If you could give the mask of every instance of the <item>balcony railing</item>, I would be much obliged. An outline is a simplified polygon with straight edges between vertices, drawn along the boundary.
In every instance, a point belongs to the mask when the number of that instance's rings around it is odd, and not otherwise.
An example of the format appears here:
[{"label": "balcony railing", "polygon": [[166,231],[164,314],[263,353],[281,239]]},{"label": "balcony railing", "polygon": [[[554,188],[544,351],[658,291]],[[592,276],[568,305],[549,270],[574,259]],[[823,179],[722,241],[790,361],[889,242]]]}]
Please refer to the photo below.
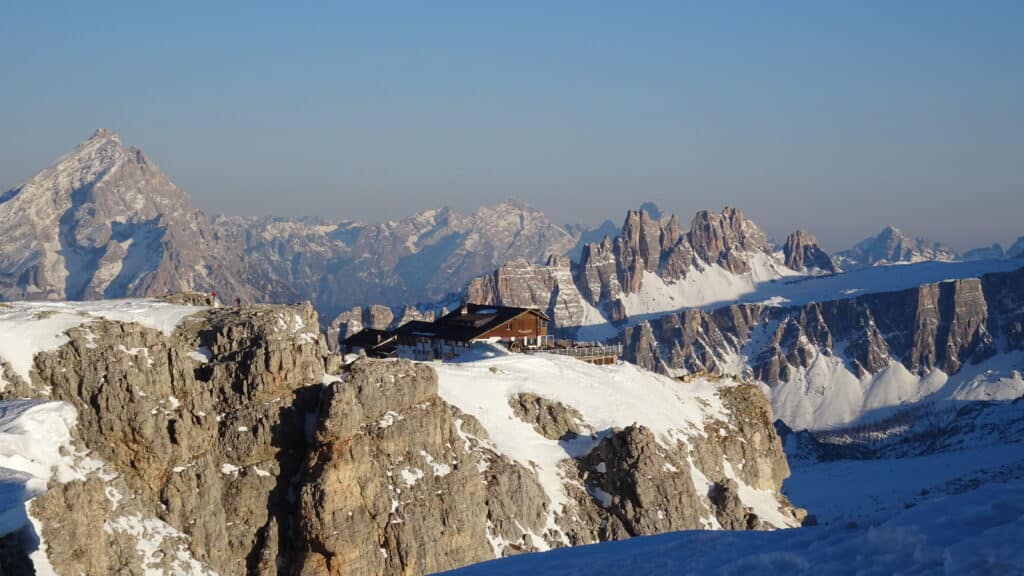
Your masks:
[{"label": "balcony railing", "polygon": [[621,358],[623,351],[623,345],[617,345],[574,346],[561,348],[556,347],[539,349],[528,349],[524,351],[527,353],[543,353],[575,357],[584,359],[591,358]]}]

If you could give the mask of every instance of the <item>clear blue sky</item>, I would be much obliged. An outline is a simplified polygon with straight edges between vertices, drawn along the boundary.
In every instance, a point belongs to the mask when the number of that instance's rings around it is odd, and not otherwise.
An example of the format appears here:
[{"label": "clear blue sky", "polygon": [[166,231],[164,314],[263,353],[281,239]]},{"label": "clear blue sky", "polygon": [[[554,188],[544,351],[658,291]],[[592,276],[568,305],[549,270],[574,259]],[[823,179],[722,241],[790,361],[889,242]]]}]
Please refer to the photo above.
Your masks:
[{"label": "clear blue sky", "polygon": [[800,226],[814,231],[829,249],[842,248],[889,223],[963,248],[1024,235],[1024,2],[615,2],[426,2],[329,5],[325,3],[11,2],[0,5],[0,189],[12,188],[102,126],[117,130],[126,142],[141,147],[207,212],[296,215],[367,219],[397,218],[423,208],[446,204],[466,210],[515,195],[563,222],[621,221],[624,210],[648,198],[687,217],[700,207],[740,206],[776,238]]}]

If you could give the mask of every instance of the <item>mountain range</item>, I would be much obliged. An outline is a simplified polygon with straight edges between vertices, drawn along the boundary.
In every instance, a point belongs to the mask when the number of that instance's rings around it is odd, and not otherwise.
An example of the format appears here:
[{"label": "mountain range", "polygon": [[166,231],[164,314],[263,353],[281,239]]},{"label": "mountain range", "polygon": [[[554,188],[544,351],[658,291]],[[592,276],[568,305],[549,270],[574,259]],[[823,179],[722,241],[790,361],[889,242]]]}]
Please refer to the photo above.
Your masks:
[{"label": "mountain range", "polygon": [[5,240],[0,250],[0,296],[6,299],[85,299],[159,295],[180,290],[217,291],[226,300],[277,302],[310,300],[328,316],[369,301],[393,306],[437,299],[458,291],[471,278],[490,271],[513,256],[539,260],[551,253],[565,253],[577,243],[577,236],[551,222],[539,211],[512,200],[466,215],[449,208],[423,211],[403,220],[372,224],[349,221],[327,223],[310,219],[211,217],[191,207],[190,200],[140,150],[124,146],[116,134],[102,129],[56,163],[0,197],[0,234]]},{"label": "mountain range", "polygon": [[[539,211],[513,200],[465,214],[445,207],[385,223],[205,215],[141,152],[102,129],[58,162],[0,197],[0,372],[0,574],[425,574],[513,556],[467,568],[465,574],[658,573],[948,572],[1020,573],[1024,483],[1024,241],[961,253],[892,228],[831,256],[808,230],[797,230],[776,244],[738,208],[699,211],[686,223],[648,203],[628,212],[620,226],[555,225]],[[601,367],[556,354],[515,353],[485,342],[450,362],[379,360],[335,353],[344,335],[430,317],[463,301],[543,308],[558,336],[622,343],[624,361]],[[211,307],[207,296],[182,290],[214,291],[243,306]]]},{"label": "mountain range", "polygon": [[[745,293],[757,284],[797,274],[822,274],[890,263],[960,259],[960,255],[938,243],[912,238],[891,227],[832,258],[822,250],[810,232],[797,231],[778,247],[738,209],[699,212],[685,231],[676,216],[663,216],[652,204],[628,213],[621,228],[607,222],[597,228],[555,224],[538,210],[513,199],[466,214],[450,208],[426,210],[401,220],[377,223],[265,217],[209,216],[193,208],[188,194],[176,186],[141,150],[125,146],[114,132],[103,129],[21,185],[0,196],[0,297],[7,299],[85,299],[161,295],[180,290],[217,291],[225,301],[264,302],[312,301],[326,322],[361,305],[377,304],[392,308],[401,319],[403,306],[418,304],[431,309],[461,298],[467,285],[472,299],[548,307],[562,327],[576,327],[700,304]],[[969,253],[966,257],[1008,257],[1024,253],[1024,239],[1006,251],[998,246]],[[516,274],[530,277],[533,295],[514,288]]]}]

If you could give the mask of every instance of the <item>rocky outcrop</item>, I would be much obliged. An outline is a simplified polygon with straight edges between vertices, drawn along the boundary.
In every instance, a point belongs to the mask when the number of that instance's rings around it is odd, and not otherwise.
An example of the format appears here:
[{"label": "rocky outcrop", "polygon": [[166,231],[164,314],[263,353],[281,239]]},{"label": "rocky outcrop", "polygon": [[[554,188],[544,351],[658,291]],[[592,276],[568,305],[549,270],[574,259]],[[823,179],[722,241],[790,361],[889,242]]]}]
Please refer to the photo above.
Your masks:
[{"label": "rocky outcrop", "polygon": [[[438,376],[428,364],[361,359],[344,368],[315,331],[318,319],[311,305],[198,308],[169,335],[142,325],[95,319],[68,330],[68,343],[35,356],[30,382],[8,377],[4,397],[43,397],[66,402],[77,408],[75,474],[56,481],[31,504],[51,562],[59,574],[145,573],[292,574],[426,574],[509,554],[673,530],[720,526],[759,527],[727,479],[777,492],[786,471],[777,466],[782,452],[765,407],[741,388],[722,387],[723,419],[685,441],[670,443],[640,426],[597,432],[572,405],[525,392],[508,399],[513,414],[545,438],[587,449],[583,457],[563,459],[568,502],[556,505],[536,470],[499,452],[484,426],[438,396]],[[689,461],[726,491],[721,499],[693,481]],[[792,516],[791,506],[780,497],[778,509]],[[728,520],[741,508],[746,525]],[[13,553],[0,561],[15,566],[21,559]]]},{"label": "rocky outcrop", "polygon": [[698,257],[710,264],[717,264],[735,274],[750,271],[749,262],[744,258],[744,254],[771,251],[766,235],[738,209],[725,207],[721,213],[702,211],[695,216],[688,236],[689,243]]},{"label": "rocky outcrop", "polygon": [[514,414],[521,420],[530,423],[541,436],[554,440],[571,440],[584,433],[592,433],[578,410],[558,402],[547,399],[531,393],[519,393],[510,398],[509,402]]},{"label": "rocky outcrop", "polygon": [[[47,398],[67,401],[79,411],[77,431],[82,445],[107,464],[101,475],[115,474],[122,482],[117,498],[87,482],[65,485],[64,492],[52,491],[36,503],[38,516],[69,511],[49,498],[96,502],[96,507],[72,507],[89,515],[79,521],[43,523],[45,542],[73,541],[89,548],[87,554],[68,553],[66,573],[109,573],[113,564],[100,571],[104,557],[115,563],[120,556],[108,551],[130,546],[119,539],[137,542],[157,532],[177,531],[181,536],[162,540],[168,558],[175,558],[176,542],[187,542],[190,556],[221,574],[242,574],[256,569],[262,557],[278,558],[281,544],[275,535],[289,523],[288,487],[304,457],[305,414],[317,406],[316,386],[323,380],[325,366],[338,367],[329,358],[311,305],[207,309],[186,320],[171,337],[139,325],[99,320],[69,331],[70,341],[56,350],[37,354],[31,383],[10,384],[4,391],[5,397],[48,394]],[[139,514],[117,508],[107,500],[131,501]],[[146,529],[153,522],[168,529]]]},{"label": "rocky outcrop", "polygon": [[[631,426],[606,436],[580,463],[580,477],[592,499],[601,505],[598,515],[607,531],[606,539],[648,535],[669,531],[721,527],[727,529],[760,529],[770,526],[739,498],[737,480],[756,489],[778,492],[790,472],[773,425],[770,407],[765,397],[754,385],[727,387],[719,393],[732,418],[728,420],[713,420],[688,444],[667,445],[657,440],[649,429],[642,426]],[[779,494],[779,509],[796,524],[805,516],[805,512],[793,506]],[[690,468],[695,468],[711,485],[697,487]]]},{"label": "rocky outcrop", "polygon": [[[307,473],[299,490],[299,514],[296,569],[305,574],[423,574],[493,558],[495,553],[489,538],[502,537],[522,550],[536,549],[524,529],[542,534],[548,501],[533,475],[481,446],[487,434],[473,425],[475,441],[463,437],[460,431],[469,418],[443,403],[437,396],[437,376],[427,365],[359,361],[345,379],[328,387]],[[488,470],[482,479],[479,470]]]},{"label": "rocky outcrop", "polygon": [[818,246],[817,239],[810,233],[804,230],[798,230],[787,237],[783,249],[785,266],[796,270],[815,269],[827,272],[835,272],[831,258]]},{"label": "rocky outcrop", "polygon": [[389,308],[382,305],[372,305],[368,306],[355,307],[340,314],[331,321],[326,330],[328,348],[333,352],[340,351],[341,343],[349,337],[365,329],[384,330],[391,328],[394,323],[394,312]]},{"label": "rocky outcrop", "polygon": [[[393,330],[411,321],[432,321],[438,316],[435,310],[420,311],[416,306],[405,306],[401,308],[397,315],[395,310],[386,306],[375,304],[367,306],[358,306],[343,312],[332,319],[325,330],[328,348],[333,352],[339,352],[345,339],[366,329],[381,330]],[[442,307],[440,311],[442,316],[446,313],[446,309]]]}]

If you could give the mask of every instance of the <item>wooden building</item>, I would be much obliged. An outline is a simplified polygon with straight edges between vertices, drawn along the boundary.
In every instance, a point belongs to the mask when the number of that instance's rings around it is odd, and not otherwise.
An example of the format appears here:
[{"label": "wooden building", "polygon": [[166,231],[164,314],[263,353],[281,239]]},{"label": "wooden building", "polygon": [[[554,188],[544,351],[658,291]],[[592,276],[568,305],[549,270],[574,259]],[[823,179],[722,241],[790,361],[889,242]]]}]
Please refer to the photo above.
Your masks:
[{"label": "wooden building", "polygon": [[417,360],[452,359],[465,352],[477,342],[491,342],[502,343],[514,350],[532,349],[539,348],[549,341],[548,330],[549,317],[538,309],[466,304],[433,322],[412,321],[396,330],[398,357]]}]

